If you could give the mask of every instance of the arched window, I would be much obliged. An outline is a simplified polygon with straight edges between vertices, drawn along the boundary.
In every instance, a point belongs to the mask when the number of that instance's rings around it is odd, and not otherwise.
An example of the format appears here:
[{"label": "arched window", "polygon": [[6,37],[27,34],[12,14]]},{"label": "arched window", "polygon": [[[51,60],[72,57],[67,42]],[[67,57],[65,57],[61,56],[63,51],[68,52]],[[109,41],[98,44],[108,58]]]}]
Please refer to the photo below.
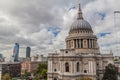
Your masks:
[{"label": "arched window", "polygon": [[69,72],[69,65],[67,61],[65,64],[65,72]]},{"label": "arched window", "polygon": [[77,72],[79,72],[79,62],[77,62],[76,69]]},{"label": "arched window", "polygon": [[54,80],[57,80],[55,77]]},{"label": "arched window", "polygon": [[87,73],[87,70],[84,70],[84,73]]},{"label": "arched window", "polygon": [[55,72],[58,70],[54,69]]}]

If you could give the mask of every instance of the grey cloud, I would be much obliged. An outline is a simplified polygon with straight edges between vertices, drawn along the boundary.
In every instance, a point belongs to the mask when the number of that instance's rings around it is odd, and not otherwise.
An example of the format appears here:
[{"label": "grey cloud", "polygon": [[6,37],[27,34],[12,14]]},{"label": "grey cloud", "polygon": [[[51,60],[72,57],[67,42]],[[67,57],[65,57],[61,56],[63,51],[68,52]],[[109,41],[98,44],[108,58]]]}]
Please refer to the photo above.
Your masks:
[{"label": "grey cloud", "polygon": [[[0,42],[6,45],[13,47],[14,43],[17,42],[21,45],[24,46],[31,46],[33,49],[33,53],[42,51],[45,52],[52,50],[54,51],[55,46],[57,46],[57,48],[62,48],[64,45],[63,39],[59,39],[65,37],[66,32],[67,34],[66,30],[65,30],[65,34],[58,34],[58,35],[57,39],[52,32],[47,32],[47,29],[49,26],[56,27],[56,26],[58,27],[64,28],[62,29],[60,30],[64,30],[65,28],[62,27],[64,27],[63,24],[64,23],[63,16],[69,11],[67,10],[71,7],[71,3],[73,5],[78,5],[76,4],[80,3],[83,5],[95,0],[84,0],[86,1],[80,0],[59,0],[21,0],[0,0],[0,14],[1,12],[0,17]],[[9,19],[7,20],[3,17],[1,18],[2,15]],[[5,50],[5,48],[3,49],[6,53],[7,51],[7,46]],[[21,47],[21,50],[25,48],[26,47]],[[54,44],[54,40],[55,38],[56,42]],[[48,49],[50,48],[48,47],[54,47],[52,48]],[[10,54],[12,53],[11,51]],[[44,31],[45,29],[46,31]],[[2,47],[1,45],[0,47]],[[35,47],[35,51],[34,49]],[[9,50],[8,51],[9,53]]]}]

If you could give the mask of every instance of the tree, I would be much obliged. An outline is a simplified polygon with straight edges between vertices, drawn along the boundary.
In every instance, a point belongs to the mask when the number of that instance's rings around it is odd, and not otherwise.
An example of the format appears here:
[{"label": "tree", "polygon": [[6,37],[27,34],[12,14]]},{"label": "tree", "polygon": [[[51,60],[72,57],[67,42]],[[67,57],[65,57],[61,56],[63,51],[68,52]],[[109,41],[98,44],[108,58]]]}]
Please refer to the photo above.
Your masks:
[{"label": "tree", "polygon": [[14,80],[18,80],[15,78],[11,79]]},{"label": "tree", "polygon": [[10,75],[7,73],[2,76],[2,80],[10,80]]},{"label": "tree", "polygon": [[35,76],[39,76],[38,77],[43,79],[47,79],[47,63],[41,63],[41,65],[40,63],[36,69],[35,74],[34,72]]},{"label": "tree", "polygon": [[32,80],[39,80],[37,76],[34,76],[36,77]]},{"label": "tree", "polygon": [[45,79],[47,76],[47,70],[45,69],[43,69],[41,74]]},{"label": "tree", "polygon": [[116,65],[108,64],[108,66],[106,66],[104,76],[103,74],[103,79],[101,80],[117,80],[117,72],[118,74],[117,69],[115,66]]},{"label": "tree", "polygon": [[24,72],[24,75],[23,75],[25,79],[29,79],[30,74],[26,69]]}]

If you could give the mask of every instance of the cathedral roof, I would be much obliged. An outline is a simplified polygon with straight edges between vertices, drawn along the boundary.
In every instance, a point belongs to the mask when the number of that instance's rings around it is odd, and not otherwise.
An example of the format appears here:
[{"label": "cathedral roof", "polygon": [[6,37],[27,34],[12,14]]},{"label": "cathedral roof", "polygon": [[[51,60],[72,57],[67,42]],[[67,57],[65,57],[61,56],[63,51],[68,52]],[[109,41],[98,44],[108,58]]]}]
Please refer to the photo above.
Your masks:
[{"label": "cathedral roof", "polygon": [[80,5],[79,3],[78,13],[77,20],[74,21],[71,26],[70,31],[71,33],[71,31],[80,30],[88,30],[92,31],[91,25],[85,20],[84,19],[82,15],[82,11],[81,10]]}]

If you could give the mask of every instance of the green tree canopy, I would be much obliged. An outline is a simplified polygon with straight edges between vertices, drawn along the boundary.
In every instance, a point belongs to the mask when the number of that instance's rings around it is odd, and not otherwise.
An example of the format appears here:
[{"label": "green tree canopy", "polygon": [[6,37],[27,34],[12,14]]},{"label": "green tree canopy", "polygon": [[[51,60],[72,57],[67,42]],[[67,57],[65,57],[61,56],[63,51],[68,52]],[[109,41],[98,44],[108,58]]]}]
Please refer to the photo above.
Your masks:
[{"label": "green tree canopy", "polygon": [[36,72],[41,74],[42,72],[42,70],[46,69],[47,71],[47,64],[46,63],[42,63],[38,65],[37,70]]},{"label": "green tree canopy", "polygon": [[2,80],[9,80],[10,78],[10,76],[7,72],[6,74],[2,76]]},{"label": "green tree canopy", "polygon": [[24,75],[23,75],[25,79],[28,79],[30,75],[30,74],[26,69],[24,72]]},{"label": "green tree canopy", "polygon": [[11,79],[14,80],[18,80],[15,78]]},{"label": "green tree canopy", "polygon": [[39,75],[40,78],[47,78],[47,63],[40,63],[37,68],[35,72],[35,75]]},{"label": "green tree canopy", "polygon": [[104,75],[102,80],[117,80],[117,74],[118,72],[116,67],[114,66],[116,65],[108,64],[108,66],[106,66]]}]

